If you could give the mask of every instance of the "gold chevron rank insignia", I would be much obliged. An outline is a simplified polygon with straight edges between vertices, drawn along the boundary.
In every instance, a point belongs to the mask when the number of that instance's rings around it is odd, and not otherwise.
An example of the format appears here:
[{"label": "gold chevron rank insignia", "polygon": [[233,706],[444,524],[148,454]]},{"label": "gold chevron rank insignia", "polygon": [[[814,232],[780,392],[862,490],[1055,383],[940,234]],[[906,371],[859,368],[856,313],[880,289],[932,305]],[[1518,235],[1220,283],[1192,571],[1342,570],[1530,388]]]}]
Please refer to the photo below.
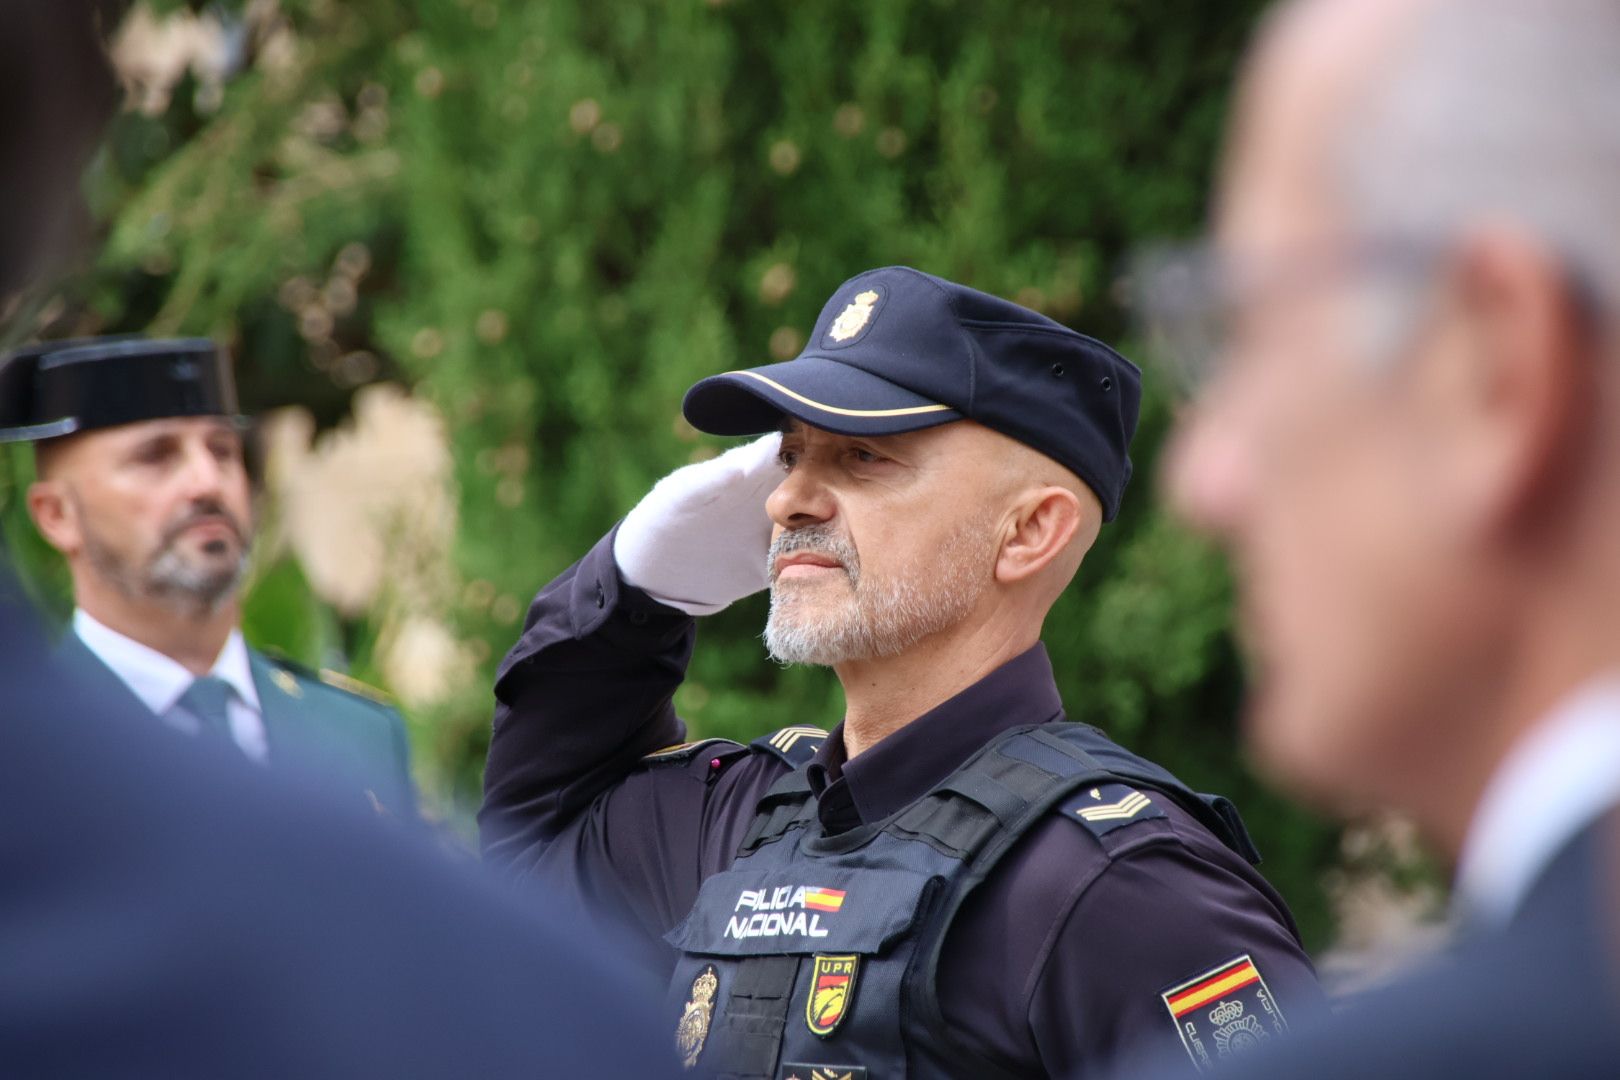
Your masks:
[{"label": "gold chevron rank insignia", "polygon": [[[1151,800],[1139,791],[1132,791],[1119,800],[1090,806],[1080,806],[1075,812],[1082,818],[1088,821],[1125,820],[1134,816],[1151,805]],[[1099,789],[1092,789],[1092,798],[1101,799]]]},{"label": "gold chevron rank insignia", "polygon": [[1100,837],[1116,829],[1150,819],[1167,817],[1165,811],[1147,794],[1128,785],[1117,783],[1107,783],[1076,792],[1060,805],[1061,812],[1067,817],[1084,825]]},{"label": "gold chevron rank insignia", "polygon": [[828,736],[828,731],[812,726],[801,725],[787,727],[755,740],[752,745],[770,751],[791,767],[797,768],[809,762]]}]

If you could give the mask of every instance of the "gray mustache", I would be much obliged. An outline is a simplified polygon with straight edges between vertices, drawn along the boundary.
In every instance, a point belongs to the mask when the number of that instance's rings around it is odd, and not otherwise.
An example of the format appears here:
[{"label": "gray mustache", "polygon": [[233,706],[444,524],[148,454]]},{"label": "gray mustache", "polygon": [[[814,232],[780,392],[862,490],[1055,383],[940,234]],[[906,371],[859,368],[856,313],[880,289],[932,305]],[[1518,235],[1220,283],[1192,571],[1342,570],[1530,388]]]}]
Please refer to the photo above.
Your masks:
[{"label": "gray mustache", "polygon": [[859,556],[853,544],[837,529],[828,525],[812,525],[783,532],[775,538],[767,555],[767,573],[772,584],[776,579],[776,563],[780,557],[802,551],[809,551],[838,560],[852,584],[859,583]]},{"label": "gray mustache", "polygon": [[195,505],[186,513],[167,528],[162,538],[161,547],[166,548],[171,544],[187,529],[200,522],[217,520],[225,524],[234,534],[239,544],[245,543],[245,527],[221,504],[207,499]]}]

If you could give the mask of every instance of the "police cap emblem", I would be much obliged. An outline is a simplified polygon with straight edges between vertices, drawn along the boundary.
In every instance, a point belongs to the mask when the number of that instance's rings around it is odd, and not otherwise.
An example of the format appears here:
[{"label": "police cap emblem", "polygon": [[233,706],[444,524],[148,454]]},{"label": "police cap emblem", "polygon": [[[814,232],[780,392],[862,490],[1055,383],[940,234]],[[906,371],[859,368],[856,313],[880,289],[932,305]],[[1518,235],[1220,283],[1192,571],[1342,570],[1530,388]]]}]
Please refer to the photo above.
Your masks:
[{"label": "police cap emblem", "polygon": [[852,302],[846,306],[833,323],[828,332],[828,337],[837,342],[845,342],[861,331],[871,319],[880,296],[877,291],[867,290],[856,295]]},{"label": "police cap emblem", "polygon": [[685,1069],[694,1068],[706,1042],[713,1015],[713,1002],[718,990],[719,981],[714,965],[706,965],[692,982],[689,996],[676,1030],[676,1044]]}]

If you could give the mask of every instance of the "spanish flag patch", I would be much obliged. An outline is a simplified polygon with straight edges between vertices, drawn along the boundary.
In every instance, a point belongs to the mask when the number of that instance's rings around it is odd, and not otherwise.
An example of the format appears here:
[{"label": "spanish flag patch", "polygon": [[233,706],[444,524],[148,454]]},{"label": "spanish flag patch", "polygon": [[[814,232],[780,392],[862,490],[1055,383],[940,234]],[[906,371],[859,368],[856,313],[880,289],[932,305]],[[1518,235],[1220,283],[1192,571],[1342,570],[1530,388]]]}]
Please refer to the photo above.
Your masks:
[{"label": "spanish flag patch", "polygon": [[1165,990],[1160,996],[1177,1028],[1184,1047],[1200,1072],[1208,1069],[1227,1057],[1240,1056],[1287,1029],[1287,1022],[1252,958],[1246,954]]},{"label": "spanish flag patch", "polygon": [[811,910],[830,912],[835,912],[841,909],[846,894],[844,890],[810,887],[805,889],[804,907]]}]

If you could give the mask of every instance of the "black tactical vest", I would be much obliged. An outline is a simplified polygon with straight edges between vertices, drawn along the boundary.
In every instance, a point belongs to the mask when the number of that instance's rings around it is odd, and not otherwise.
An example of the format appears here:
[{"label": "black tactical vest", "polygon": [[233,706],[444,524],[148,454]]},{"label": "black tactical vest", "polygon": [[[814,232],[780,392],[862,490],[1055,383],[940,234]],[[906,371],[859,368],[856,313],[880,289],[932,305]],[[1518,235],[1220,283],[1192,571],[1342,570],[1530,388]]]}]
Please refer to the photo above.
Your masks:
[{"label": "black tactical vest", "polygon": [[[887,819],[832,836],[824,834],[803,769],[783,777],[764,796],[732,867],[705,880],[692,911],[667,937],[682,953],[670,985],[677,1047],[685,1066],[724,1080],[896,1080],[903,1077],[1006,1076],[1005,1070],[953,1045],[934,992],[941,945],[963,900],[1022,835],[1050,811],[1074,812],[1101,828],[1147,810],[1142,788],[1175,801],[1251,863],[1259,859],[1233,806],[1222,798],[1194,794],[1167,771],[1118,747],[1093,727],[1060,722],[1015,728],[1000,735],[927,795]],[[1086,805],[1084,793],[1123,783],[1121,801]]]}]

